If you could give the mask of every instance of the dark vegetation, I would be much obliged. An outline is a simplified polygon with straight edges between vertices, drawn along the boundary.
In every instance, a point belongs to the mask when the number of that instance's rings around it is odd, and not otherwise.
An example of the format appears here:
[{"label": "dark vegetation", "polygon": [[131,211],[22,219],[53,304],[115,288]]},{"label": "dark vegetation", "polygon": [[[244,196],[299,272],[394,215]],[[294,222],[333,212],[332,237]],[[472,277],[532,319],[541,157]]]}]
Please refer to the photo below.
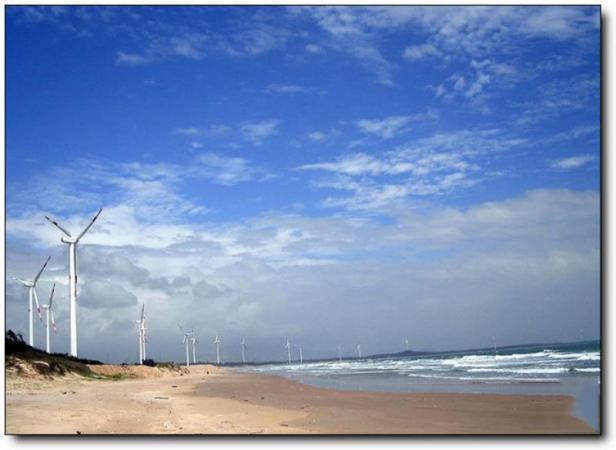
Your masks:
[{"label": "dark vegetation", "polygon": [[48,377],[56,375],[63,375],[67,373],[73,373],[92,378],[101,378],[90,370],[87,364],[96,365],[103,364],[99,361],[73,357],[67,354],[55,353],[49,354],[41,350],[32,347],[25,342],[21,334],[16,334],[11,330],[7,330],[5,337],[5,359],[7,368],[16,368],[18,373],[24,370],[19,360],[30,362],[35,370],[41,374]]}]

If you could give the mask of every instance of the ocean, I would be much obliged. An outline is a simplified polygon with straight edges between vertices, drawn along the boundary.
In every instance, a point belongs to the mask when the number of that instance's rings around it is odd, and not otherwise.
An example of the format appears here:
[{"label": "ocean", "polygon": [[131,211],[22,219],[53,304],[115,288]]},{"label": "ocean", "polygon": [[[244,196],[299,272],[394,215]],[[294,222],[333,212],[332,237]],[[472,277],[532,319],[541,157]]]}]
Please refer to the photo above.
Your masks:
[{"label": "ocean", "polygon": [[521,394],[562,394],[575,396],[576,401],[572,413],[597,429],[599,425],[600,369],[600,341],[587,342],[559,344],[538,344],[503,347],[494,349],[430,353],[408,356],[387,356],[375,358],[368,357],[338,360],[283,363],[252,366],[244,366],[242,370],[280,375],[314,386],[343,390],[403,392],[439,392]]}]

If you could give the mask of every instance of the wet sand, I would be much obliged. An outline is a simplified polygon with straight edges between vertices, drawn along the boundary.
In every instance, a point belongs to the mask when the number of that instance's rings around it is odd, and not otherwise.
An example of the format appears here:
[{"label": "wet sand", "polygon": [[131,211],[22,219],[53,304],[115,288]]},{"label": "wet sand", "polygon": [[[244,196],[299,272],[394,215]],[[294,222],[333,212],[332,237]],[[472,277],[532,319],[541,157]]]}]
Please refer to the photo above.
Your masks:
[{"label": "wet sand", "polygon": [[200,365],[191,367],[188,374],[165,374],[161,376],[115,381],[88,380],[80,377],[64,377],[51,380],[7,376],[6,417],[6,433],[11,434],[333,434],[537,434],[594,433],[593,429],[570,413],[574,399],[568,396],[531,396],[476,394],[363,392],[330,390],[304,385],[278,376],[244,373]]}]

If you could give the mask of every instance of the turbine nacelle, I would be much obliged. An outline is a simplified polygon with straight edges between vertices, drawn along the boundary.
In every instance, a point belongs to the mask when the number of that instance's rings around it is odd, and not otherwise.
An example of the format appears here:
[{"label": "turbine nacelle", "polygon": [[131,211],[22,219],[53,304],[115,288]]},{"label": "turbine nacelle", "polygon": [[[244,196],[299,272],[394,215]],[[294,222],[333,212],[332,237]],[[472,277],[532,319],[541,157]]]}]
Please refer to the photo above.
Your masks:
[{"label": "turbine nacelle", "polygon": [[61,236],[61,242],[67,244],[75,244],[79,241],[75,238],[71,237]]}]

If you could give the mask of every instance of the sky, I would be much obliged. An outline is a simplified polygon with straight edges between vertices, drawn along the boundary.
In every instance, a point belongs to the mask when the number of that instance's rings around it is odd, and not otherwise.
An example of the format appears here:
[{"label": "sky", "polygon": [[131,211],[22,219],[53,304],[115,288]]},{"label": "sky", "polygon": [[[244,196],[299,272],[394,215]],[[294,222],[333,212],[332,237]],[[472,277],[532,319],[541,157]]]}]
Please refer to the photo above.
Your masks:
[{"label": "sky", "polygon": [[[48,256],[52,258],[37,287],[44,304],[55,281],[58,333],[52,338],[52,351],[68,351],[68,256],[59,231],[43,218],[47,214],[77,234],[101,207],[104,212],[78,246],[78,331],[80,356],[116,362],[135,362],[138,356],[137,318],[145,303],[149,355],[157,360],[183,360],[184,350],[179,325],[196,330],[198,360],[215,360],[214,335],[220,334],[223,361],[239,361],[242,337],[246,339],[248,360],[286,359],[286,338],[308,358],[336,357],[338,343],[349,356],[360,342],[363,354],[402,351],[407,337],[413,350],[464,349],[513,344],[598,339],[600,335],[600,21],[599,7],[418,7],[75,7],[7,6],[6,17],[6,327],[27,334],[27,291],[9,277],[32,278]],[[35,345],[44,348],[44,327],[36,322]]]}]

